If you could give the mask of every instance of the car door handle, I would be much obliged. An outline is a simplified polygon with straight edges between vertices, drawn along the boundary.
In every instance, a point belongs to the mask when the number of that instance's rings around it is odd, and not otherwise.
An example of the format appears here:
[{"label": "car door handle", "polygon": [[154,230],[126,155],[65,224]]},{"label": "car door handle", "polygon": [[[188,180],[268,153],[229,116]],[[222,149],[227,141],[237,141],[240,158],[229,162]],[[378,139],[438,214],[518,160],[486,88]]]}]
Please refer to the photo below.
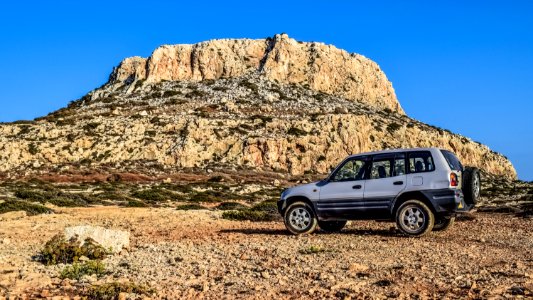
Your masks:
[{"label": "car door handle", "polygon": [[403,181],[396,181],[392,183],[395,185],[403,185]]},{"label": "car door handle", "polygon": [[362,187],[362,185],[355,185],[351,188],[356,189],[361,189]]}]

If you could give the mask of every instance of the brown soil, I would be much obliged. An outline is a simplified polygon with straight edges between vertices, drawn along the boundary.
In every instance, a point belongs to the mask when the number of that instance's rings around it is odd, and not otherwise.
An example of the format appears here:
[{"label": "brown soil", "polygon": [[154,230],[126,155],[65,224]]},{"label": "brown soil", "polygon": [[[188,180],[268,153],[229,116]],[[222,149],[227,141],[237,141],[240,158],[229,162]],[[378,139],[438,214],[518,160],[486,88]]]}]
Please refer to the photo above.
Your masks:
[{"label": "brown soil", "polygon": [[[388,297],[405,298],[421,297],[440,298],[485,298],[493,296],[516,297],[533,297],[533,241],[532,220],[509,215],[475,213],[460,220],[447,232],[435,232],[423,238],[408,238],[399,234],[392,223],[380,223],[372,221],[351,222],[340,234],[316,233],[312,235],[296,237],[288,234],[281,222],[269,222],[257,223],[222,220],[218,211],[179,211],[169,208],[139,208],[93,207],[89,208],[57,208],[57,214],[28,217],[19,212],[0,215],[0,296],[19,296],[33,298],[57,295],[72,297],[81,293],[89,286],[118,280],[150,285],[157,291],[153,298],[216,298],[223,295],[233,298],[384,298]],[[131,249],[103,260],[111,274],[103,277],[77,281],[61,280],[58,276],[63,266],[45,266],[33,259],[45,242],[68,226],[89,224],[125,230],[132,232]]]}]

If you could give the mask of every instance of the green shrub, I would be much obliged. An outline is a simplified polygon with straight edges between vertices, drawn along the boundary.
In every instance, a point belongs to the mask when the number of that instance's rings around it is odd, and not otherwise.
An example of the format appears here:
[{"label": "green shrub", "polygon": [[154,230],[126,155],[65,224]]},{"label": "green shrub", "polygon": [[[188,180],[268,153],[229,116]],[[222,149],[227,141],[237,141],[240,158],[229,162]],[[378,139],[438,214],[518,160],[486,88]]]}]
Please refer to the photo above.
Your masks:
[{"label": "green shrub", "polygon": [[69,279],[80,280],[83,276],[88,275],[97,275],[98,277],[102,276],[106,274],[105,265],[100,261],[88,261],[81,263],[74,263],[70,266],[66,266],[61,272],[60,277],[62,279],[68,278]]},{"label": "green shrub", "polygon": [[287,132],[289,135],[298,136],[303,136],[308,134],[307,132],[301,129],[295,127],[291,127]]},{"label": "green shrub", "polygon": [[127,204],[126,203],[126,207],[147,207],[149,206],[145,203],[141,201],[133,200],[129,200]]},{"label": "green shrub", "polygon": [[17,198],[29,200],[38,201],[40,202],[46,200],[46,197],[40,192],[39,192],[32,190],[27,190],[23,189],[21,190],[16,190],[14,194]]},{"label": "green shrub", "polygon": [[199,98],[203,97],[207,95],[206,93],[200,90],[194,90],[184,95],[188,98]]},{"label": "green shrub", "polygon": [[182,94],[181,93],[180,91],[165,91],[162,96],[163,98],[167,98],[172,97],[178,95]]},{"label": "green shrub", "polygon": [[219,175],[215,176],[214,176],[208,179],[207,181],[210,182],[219,182],[223,181],[224,177]]},{"label": "green shrub", "polygon": [[274,214],[274,215],[278,213],[277,204],[277,202],[275,201],[266,200],[268,201],[264,201],[255,205],[250,208],[251,211],[256,211],[265,212],[270,214]]},{"label": "green shrub", "polygon": [[388,132],[392,134],[393,133],[402,127],[400,124],[394,122],[389,124],[388,124],[386,128]]},{"label": "green shrub", "polygon": [[254,221],[271,221],[275,219],[268,213],[262,211],[242,210],[240,211],[226,211],[222,214],[222,218],[230,220],[245,221],[245,220]]},{"label": "green shrub", "polygon": [[190,196],[190,201],[201,202],[219,202],[223,199],[227,198],[229,196],[226,192],[214,190],[205,190],[207,191],[197,192]]},{"label": "green shrub", "polygon": [[112,282],[104,284],[101,285],[91,286],[85,295],[88,299],[101,300],[113,300],[118,299],[120,293],[127,293],[141,295],[145,296],[149,296],[154,293],[154,290],[146,286],[142,285],[138,285],[133,283],[128,283]]},{"label": "green shrub", "polygon": [[83,126],[83,128],[85,131],[89,131],[89,132],[94,130],[101,124],[97,122],[90,122]]},{"label": "green shrub", "polygon": [[144,190],[136,191],[132,193],[132,197],[147,201],[155,202],[159,202],[169,200],[176,200],[177,196],[177,195],[170,191],[159,188],[151,188]]},{"label": "green shrub", "polygon": [[84,241],[82,245],[74,238],[68,241],[66,241],[63,235],[59,234],[55,236],[45,244],[43,249],[40,254],[41,260],[44,264],[49,265],[61,263],[65,264],[70,263],[77,262],[81,256],[85,256],[90,259],[95,259],[99,260],[104,258],[107,254],[106,250],[91,239],[89,238]]},{"label": "green shrub", "polygon": [[299,253],[302,254],[314,254],[326,252],[330,252],[330,250],[324,248],[319,246],[315,246],[313,245],[308,248],[300,250]]},{"label": "green shrub", "polygon": [[53,189],[49,189],[45,191],[41,191],[25,189],[20,189],[15,191],[14,195],[18,198],[21,199],[43,203],[49,203],[57,206],[66,207],[75,207],[86,206],[90,203],[100,203],[100,199],[94,198],[90,196],[82,194],[65,193],[61,191]]},{"label": "green shrub", "polygon": [[29,143],[28,149],[29,153],[33,155],[35,155],[40,152],[39,151],[38,147],[35,144],[31,143],[30,145]]},{"label": "green shrub", "polygon": [[222,202],[224,203],[220,203],[216,208],[220,210],[243,210],[248,208],[248,207],[242,204],[235,202]]},{"label": "green shrub", "polygon": [[207,208],[197,204],[183,204],[185,205],[180,205],[175,209],[180,210],[203,210],[207,209]]},{"label": "green shrub", "polygon": [[255,93],[258,93],[259,89],[259,87],[254,83],[247,81],[242,81],[241,84],[241,86],[245,87],[251,90]]},{"label": "green shrub", "polygon": [[41,205],[35,204],[30,203],[25,201],[7,200],[7,201],[0,203],[0,214],[15,211],[26,211],[27,215],[33,216],[33,215],[53,213],[53,210]]}]

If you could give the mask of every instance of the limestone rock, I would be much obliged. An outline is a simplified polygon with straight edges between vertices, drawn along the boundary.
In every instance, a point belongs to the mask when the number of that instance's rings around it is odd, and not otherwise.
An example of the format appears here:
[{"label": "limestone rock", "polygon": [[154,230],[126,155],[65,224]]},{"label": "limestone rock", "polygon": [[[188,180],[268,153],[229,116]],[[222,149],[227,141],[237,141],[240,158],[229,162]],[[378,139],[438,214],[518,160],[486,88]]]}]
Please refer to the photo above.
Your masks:
[{"label": "limestone rock", "polygon": [[311,89],[339,96],[380,108],[387,108],[400,113],[404,113],[397,99],[392,85],[376,63],[361,55],[349,53],[333,46],[315,42],[299,42],[290,38],[285,34],[279,34],[271,38],[254,40],[250,39],[227,39],[213,40],[192,45],[187,44],[177,45],[165,45],[156,49],[149,58],[132,57],[124,60],[114,69],[108,84],[118,88],[128,85],[135,81],[145,81],[153,83],[164,81],[199,81],[242,76],[248,73],[259,73],[271,80],[286,83],[306,84]]},{"label": "limestone rock", "polygon": [[85,225],[81,226],[77,226],[65,228],[64,234],[67,241],[76,236],[81,245],[85,239],[90,238],[103,247],[113,253],[118,253],[124,248],[129,248],[130,237],[130,233],[125,231],[108,229],[97,226]]}]

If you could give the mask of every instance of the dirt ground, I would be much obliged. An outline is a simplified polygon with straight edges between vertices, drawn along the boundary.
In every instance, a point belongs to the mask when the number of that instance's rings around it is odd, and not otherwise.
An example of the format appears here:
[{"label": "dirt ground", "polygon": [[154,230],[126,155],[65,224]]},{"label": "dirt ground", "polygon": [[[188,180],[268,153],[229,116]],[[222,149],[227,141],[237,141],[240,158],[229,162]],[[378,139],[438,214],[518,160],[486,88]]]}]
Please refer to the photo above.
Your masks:
[{"label": "dirt ground", "polygon": [[[368,221],[351,221],[342,232],[337,234],[318,233],[299,237],[288,235],[282,222],[241,222],[221,219],[221,212],[204,210],[180,211],[170,208],[140,208],[92,207],[88,208],[57,208],[55,214],[26,216],[21,211],[0,215],[0,298],[42,298],[65,299],[81,295],[88,286],[117,281],[148,285],[156,291],[151,298],[229,298],[263,299],[328,298],[398,298],[402,299],[447,298],[533,298],[533,219],[503,214],[474,213],[462,218],[446,232],[434,232],[423,238],[411,238],[400,235],[391,223]],[[93,276],[77,281],[58,278],[63,265],[46,266],[34,259],[47,241],[66,227],[85,224],[96,225],[129,231],[131,235],[130,249],[104,259],[108,274],[97,278]]]}]

